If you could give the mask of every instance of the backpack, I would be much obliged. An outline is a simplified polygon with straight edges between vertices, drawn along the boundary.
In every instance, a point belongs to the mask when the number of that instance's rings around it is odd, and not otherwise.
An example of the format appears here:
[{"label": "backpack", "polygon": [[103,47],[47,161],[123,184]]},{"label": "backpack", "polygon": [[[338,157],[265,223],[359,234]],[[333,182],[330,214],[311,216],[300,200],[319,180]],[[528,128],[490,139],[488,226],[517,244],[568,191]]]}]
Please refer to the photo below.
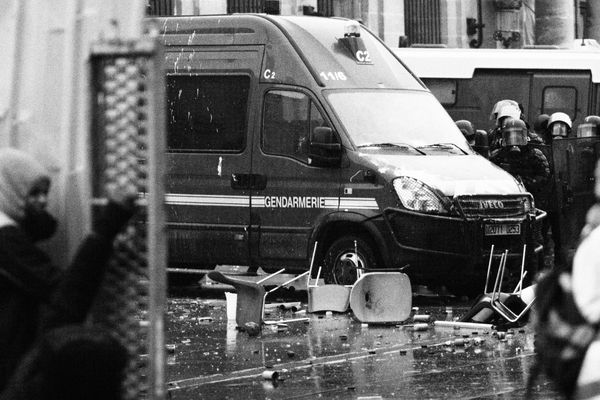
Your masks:
[{"label": "backpack", "polygon": [[534,307],[534,316],[535,347],[536,357],[529,376],[527,387],[527,392],[529,396],[535,380],[540,372],[544,372],[549,379],[555,384],[556,389],[569,399],[573,396],[581,367],[587,350],[590,344],[596,337],[598,330],[598,324],[591,324],[587,322],[580,312],[573,297],[571,289],[571,273],[564,271],[559,271],[553,269],[540,279],[536,288],[536,303]]}]

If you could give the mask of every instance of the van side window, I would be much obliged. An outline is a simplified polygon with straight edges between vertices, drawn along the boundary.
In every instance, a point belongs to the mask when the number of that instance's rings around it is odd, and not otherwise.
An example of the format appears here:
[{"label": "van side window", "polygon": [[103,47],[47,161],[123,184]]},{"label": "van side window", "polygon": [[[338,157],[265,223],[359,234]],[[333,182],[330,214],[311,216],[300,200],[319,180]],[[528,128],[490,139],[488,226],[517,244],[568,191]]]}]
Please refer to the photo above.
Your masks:
[{"label": "van side window", "polygon": [[168,75],[167,80],[167,88],[168,110],[167,116],[168,130],[167,143],[168,151],[175,152],[206,152],[221,151],[238,152],[244,149],[247,126],[247,109],[250,80],[249,76],[194,76]]},{"label": "van side window", "polygon": [[275,90],[267,93],[264,99],[262,147],[266,153],[289,156],[304,162],[308,162],[308,148],[309,132],[317,126],[328,126],[315,104],[303,92]]},{"label": "van side window", "polygon": [[555,112],[565,112],[574,120],[576,116],[577,102],[577,91],[575,87],[557,87],[548,86],[543,89],[542,112],[550,115]]}]

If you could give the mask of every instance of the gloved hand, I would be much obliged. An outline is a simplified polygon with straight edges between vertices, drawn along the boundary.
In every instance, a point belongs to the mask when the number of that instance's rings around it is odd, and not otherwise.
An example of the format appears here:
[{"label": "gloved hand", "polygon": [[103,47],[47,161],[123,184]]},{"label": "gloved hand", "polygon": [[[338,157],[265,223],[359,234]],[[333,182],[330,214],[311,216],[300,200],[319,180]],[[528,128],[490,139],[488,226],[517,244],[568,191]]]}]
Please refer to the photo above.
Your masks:
[{"label": "gloved hand", "polygon": [[106,207],[104,207],[98,220],[95,229],[96,233],[110,239],[115,237],[127,223],[134,214],[136,209],[135,200],[139,197],[136,189],[131,185],[126,188],[118,187],[111,187],[107,188],[107,193],[109,201]]}]

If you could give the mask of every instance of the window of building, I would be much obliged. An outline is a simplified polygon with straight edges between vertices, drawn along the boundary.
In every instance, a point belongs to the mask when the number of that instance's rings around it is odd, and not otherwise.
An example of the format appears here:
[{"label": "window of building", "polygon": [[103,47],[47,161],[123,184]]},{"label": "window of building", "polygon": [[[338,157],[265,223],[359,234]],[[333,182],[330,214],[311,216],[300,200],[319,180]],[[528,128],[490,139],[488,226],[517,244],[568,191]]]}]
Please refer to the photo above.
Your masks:
[{"label": "window of building", "polygon": [[457,85],[455,80],[445,79],[422,79],[425,84],[428,88],[438,100],[441,104],[446,105],[454,105],[456,102],[456,95]]},{"label": "window of building", "polygon": [[227,0],[227,13],[263,13],[279,15],[281,10],[280,0]]},{"label": "window of building", "polygon": [[408,41],[412,44],[438,44],[442,43],[441,38],[441,13],[440,0],[404,0],[404,8],[405,32],[408,37]]},{"label": "window of building", "polygon": [[577,89],[574,87],[568,87],[548,86],[543,89],[542,113],[550,115],[555,112],[565,112],[573,119],[575,119],[577,106]]},{"label": "window of building", "polygon": [[308,148],[310,133],[317,126],[328,126],[321,113],[308,96],[300,92],[292,91],[273,90],[267,93],[264,100],[262,147],[266,153],[289,156],[304,162],[308,162]]},{"label": "window of building", "polygon": [[218,151],[238,152],[244,149],[247,126],[247,108],[250,80],[249,76],[194,76],[168,75],[167,80],[167,92],[168,102],[167,119],[168,131],[167,142],[168,150],[173,152]]}]

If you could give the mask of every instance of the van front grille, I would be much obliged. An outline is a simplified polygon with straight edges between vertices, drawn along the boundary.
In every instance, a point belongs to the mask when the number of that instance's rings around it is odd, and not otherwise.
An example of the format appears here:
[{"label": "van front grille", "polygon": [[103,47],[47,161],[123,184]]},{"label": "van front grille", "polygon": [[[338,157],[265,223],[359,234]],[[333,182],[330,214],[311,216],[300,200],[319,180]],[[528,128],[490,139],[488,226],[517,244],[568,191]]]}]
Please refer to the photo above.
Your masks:
[{"label": "van front grille", "polygon": [[486,218],[509,217],[514,217],[523,216],[531,211],[531,202],[529,196],[466,196],[462,197],[458,197],[457,202],[458,207],[463,215],[467,217],[482,217]]}]

